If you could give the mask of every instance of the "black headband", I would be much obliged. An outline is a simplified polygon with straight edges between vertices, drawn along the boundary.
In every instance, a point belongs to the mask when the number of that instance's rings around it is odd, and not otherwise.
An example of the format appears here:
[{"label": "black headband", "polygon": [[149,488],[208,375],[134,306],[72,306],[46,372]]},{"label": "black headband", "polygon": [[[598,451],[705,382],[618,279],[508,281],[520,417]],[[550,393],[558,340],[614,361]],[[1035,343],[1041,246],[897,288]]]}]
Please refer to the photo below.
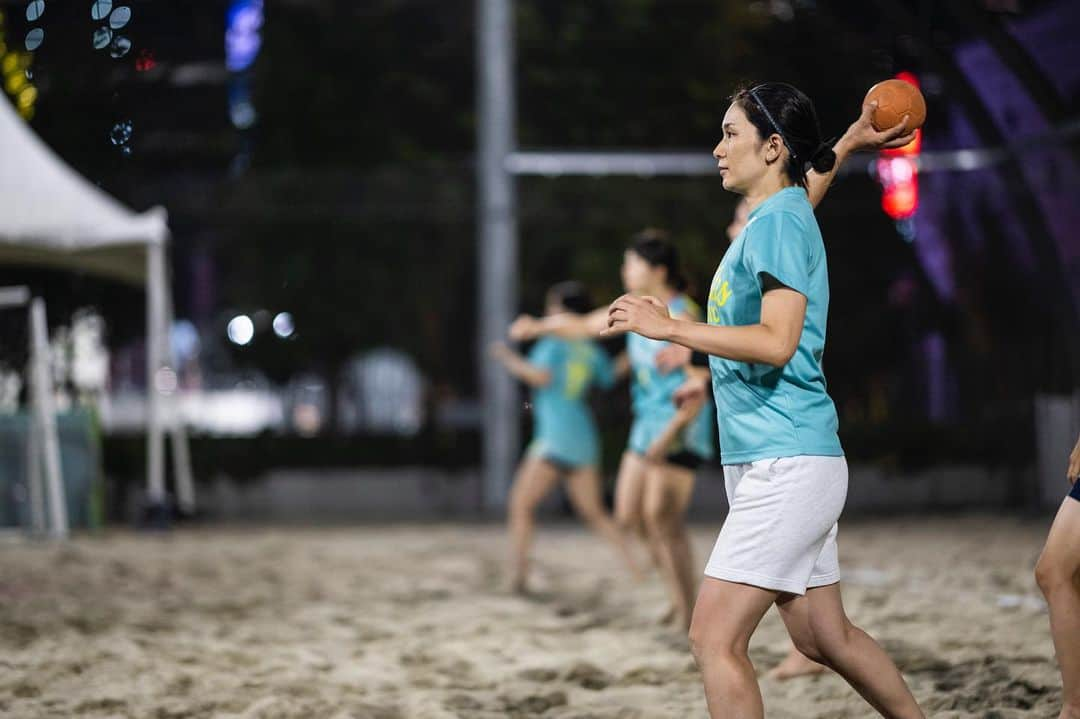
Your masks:
[{"label": "black headband", "polygon": [[797,156],[780,127],[771,114],[757,96],[756,92],[758,88],[752,88],[748,90],[748,94],[767,119],[775,131],[781,138],[785,146],[789,151],[792,160],[797,160]]}]

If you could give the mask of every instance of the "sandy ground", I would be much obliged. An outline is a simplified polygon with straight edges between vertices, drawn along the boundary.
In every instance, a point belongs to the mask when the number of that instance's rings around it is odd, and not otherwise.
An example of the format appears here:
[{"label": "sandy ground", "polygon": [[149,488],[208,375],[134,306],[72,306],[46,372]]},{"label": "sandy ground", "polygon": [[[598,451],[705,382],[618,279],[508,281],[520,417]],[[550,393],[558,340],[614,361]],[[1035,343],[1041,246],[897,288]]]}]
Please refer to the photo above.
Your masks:
[{"label": "sandy ground", "polygon": [[[502,529],[442,525],[343,529],[187,530],[165,535],[117,533],[81,538],[63,546],[0,542],[0,717],[208,717],[361,719],[539,717],[566,719],[680,719],[706,716],[702,690],[683,635],[657,624],[665,602],[656,578],[636,585],[621,575],[605,546],[572,525],[551,526],[538,536],[537,597],[527,601],[501,591]],[[852,618],[882,641],[906,675],[929,717],[1054,717],[1059,688],[1045,612],[1030,574],[1048,524],[992,518],[849,522],[840,529],[846,605]],[[830,675],[762,684],[769,717],[866,717],[874,714],[838,677]],[[760,674],[779,661],[786,649],[786,635],[774,611],[768,614],[751,649]],[[694,532],[698,563],[703,563],[717,527],[697,527]]]}]

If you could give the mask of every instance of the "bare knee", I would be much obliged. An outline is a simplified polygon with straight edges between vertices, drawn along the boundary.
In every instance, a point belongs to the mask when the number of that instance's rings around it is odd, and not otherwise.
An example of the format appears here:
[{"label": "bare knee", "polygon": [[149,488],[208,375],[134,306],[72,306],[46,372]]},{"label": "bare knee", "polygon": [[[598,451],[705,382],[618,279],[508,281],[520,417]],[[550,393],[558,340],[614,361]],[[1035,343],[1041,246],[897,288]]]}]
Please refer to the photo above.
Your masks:
[{"label": "bare knee", "polygon": [[624,511],[617,511],[615,517],[615,522],[620,530],[627,533],[642,533],[643,526],[640,514],[633,512],[622,510]]},{"label": "bare knee", "polygon": [[510,519],[518,521],[531,518],[533,511],[533,501],[522,493],[512,492],[508,504],[508,514]]},{"label": "bare knee", "polygon": [[1048,595],[1066,587],[1076,587],[1078,580],[1078,572],[1076,568],[1064,566],[1061,562],[1050,559],[1043,555],[1036,565],[1034,574],[1037,584],[1044,595]]},{"label": "bare knee", "polygon": [[816,640],[811,634],[807,636],[793,636],[792,641],[794,646],[797,651],[811,660],[824,665],[828,660],[820,649]]},{"label": "bare knee", "polygon": [[688,639],[692,655],[698,667],[703,669],[711,654],[715,653],[716,649],[710,641],[709,633],[700,621],[692,620],[688,633]]},{"label": "bare knee", "polygon": [[658,503],[654,505],[646,505],[644,512],[643,521],[645,527],[648,531],[649,535],[659,540],[665,540],[673,534],[675,529],[673,525],[672,517]]},{"label": "bare knee", "polygon": [[740,642],[732,638],[725,638],[721,632],[717,631],[716,622],[695,612],[692,618],[688,633],[688,639],[691,651],[699,667],[709,661],[724,661],[737,659],[744,654],[748,658],[746,642]]},{"label": "bare knee", "polygon": [[721,640],[700,629],[696,629],[692,623],[688,636],[691,652],[696,664],[701,671],[708,671],[712,673],[739,673],[742,667],[750,663],[747,647],[734,642]]},{"label": "bare knee", "polygon": [[814,654],[808,653],[796,645],[802,653],[817,662],[830,667],[834,667],[842,663],[846,657],[851,657],[850,652],[855,642],[856,634],[862,631],[845,619],[840,627],[825,632],[815,634],[812,641],[815,650]]}]

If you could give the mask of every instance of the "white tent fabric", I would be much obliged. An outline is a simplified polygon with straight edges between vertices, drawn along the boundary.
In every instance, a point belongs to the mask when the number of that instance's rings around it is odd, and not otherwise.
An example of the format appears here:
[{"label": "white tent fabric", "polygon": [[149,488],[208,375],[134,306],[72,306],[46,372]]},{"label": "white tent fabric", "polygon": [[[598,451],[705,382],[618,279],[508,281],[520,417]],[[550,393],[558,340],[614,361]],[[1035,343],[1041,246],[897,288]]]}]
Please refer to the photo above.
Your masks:
[{"label": "white tent fabric", "polygon": [[[0,99],[0,263],[56,267],[91,273],[147,287],[147,376],[153,378],[168,356],[167,330],[171,305],[165,248],[169,238],[166,210],[158,207],[142,214],[135,213],[85,179],[60,159],[25,123],[6,100]],[[163,436],[161,394],[154,390],[152,379],[148,393],[148,500],[155,503],[164,500]],[[190,485],[190,468],[178,468],[180,503],[194,505]],[[181,428],[174,426],[174,436],[186,445]]]},{"label": "white tent fabric", "polygon": [[0,261],[21,261],[37,259],[45,263],[108,275],[125,281],[143,283],[146,276],[145,246],[167,242],[166,210],[157,207],[141,215],[131,211],[72,170],[36,135],[7,102],[0,102]]}]

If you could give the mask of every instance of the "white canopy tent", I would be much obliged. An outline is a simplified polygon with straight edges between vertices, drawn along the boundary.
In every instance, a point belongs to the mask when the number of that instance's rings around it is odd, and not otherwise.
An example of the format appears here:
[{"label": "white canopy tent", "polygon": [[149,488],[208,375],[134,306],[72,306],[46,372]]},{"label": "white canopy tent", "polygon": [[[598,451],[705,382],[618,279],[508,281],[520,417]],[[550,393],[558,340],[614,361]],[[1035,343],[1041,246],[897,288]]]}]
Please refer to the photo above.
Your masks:
[{"label": "white canopy tent", "polygon": [[75,172],[37,137],[6,100],[0,100],[0,263],[54,267],[99,275],[147,288],[147,499],[152,505],[165,502],[164,433],[167,428],[172,435],[179,506],[186,511],[194,511],[194,497],[188,448],[184,429],[166,396],[156,387],[159,370],[171,364],[168,331],[173,314],[166,248],[169,238],[166,211],[158,206],[143,214],[134,213]]}]

